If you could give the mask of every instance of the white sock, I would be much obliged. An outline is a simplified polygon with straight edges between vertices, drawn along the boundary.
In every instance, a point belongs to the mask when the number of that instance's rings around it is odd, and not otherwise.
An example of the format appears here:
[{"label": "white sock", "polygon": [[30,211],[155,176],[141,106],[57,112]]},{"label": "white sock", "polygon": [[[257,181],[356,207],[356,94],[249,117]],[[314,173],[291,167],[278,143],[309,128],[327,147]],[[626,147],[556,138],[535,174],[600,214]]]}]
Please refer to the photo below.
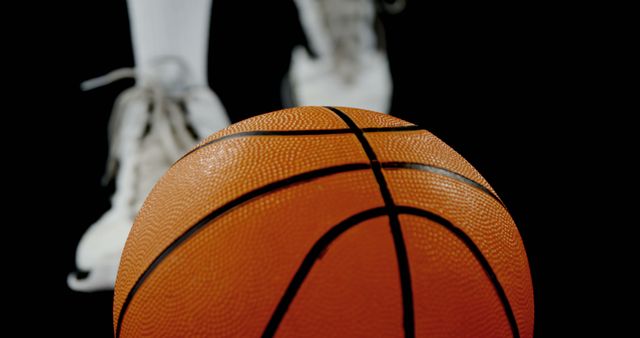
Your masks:
[{"label": "white sock", "polygon": [[175,58],[182,60],[188,72],[184,84],[191,86],[208,86],[207,75],[207,58],[209,25],[211,13],[211,0],[128,0],[128,5],[131,27],[134,56],[139,85],[145,85],[145,77],[150,75],[158,79],[163,83],[169,85],[175,81],[176,69],[176,63],[169,62],[163,63],[164,60]]}]

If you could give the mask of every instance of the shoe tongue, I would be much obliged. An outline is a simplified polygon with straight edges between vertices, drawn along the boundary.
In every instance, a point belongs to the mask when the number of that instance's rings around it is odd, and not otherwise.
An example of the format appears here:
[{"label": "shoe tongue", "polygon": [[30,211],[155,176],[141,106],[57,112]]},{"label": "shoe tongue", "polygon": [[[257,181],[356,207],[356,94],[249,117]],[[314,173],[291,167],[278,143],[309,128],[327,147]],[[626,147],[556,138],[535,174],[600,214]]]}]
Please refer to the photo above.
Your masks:
[{"label": "shoe tongue", "polygon": [[170,89],[176,85],[180,85],[184,86],[187,80],[186,75],[183,69],[176,64],[165,63],[167,64],[158,65],[155,76],[157,81],[164,87]]},{"label": "shoe tongue", "polygon": [[144,71],[140,79],[143,83],[143,85],[147,84],[161,87],[164,92],[169,96],[174,97],[178,97],[182,95],[188,87],[192,80],[188,70],[183,62],[170,57],[166,57],[152,62],[151,66]]}]

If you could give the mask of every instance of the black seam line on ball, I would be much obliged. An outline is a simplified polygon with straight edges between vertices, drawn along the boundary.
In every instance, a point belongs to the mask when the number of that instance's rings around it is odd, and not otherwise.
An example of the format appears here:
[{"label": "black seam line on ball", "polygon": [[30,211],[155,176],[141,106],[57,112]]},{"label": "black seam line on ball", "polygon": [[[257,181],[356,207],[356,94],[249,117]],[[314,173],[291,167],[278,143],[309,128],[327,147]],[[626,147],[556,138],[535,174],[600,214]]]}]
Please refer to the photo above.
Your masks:
[{"label": "black seam line on ball", "polygon": [[410,269],[407,251],[394,202],[383,174],[381,166],[373,149],[366,138],[364,133],[350,117],[345,113],[334,107],[325,107],[333,112],[341,118],[353,131],[370,161],[372,170],[377,182],[386,207],[395,248],[401,286],[403,306],[403,325],[406,338],[410,338],[415,337],[415,325],[413,299],[412,285]]},{"label": "black seam line on ball", "polygon": [[341,118],[347,125],[351,131],[357,138],[360,144],[364,150],[369,160],[372,162],[374,161],[377,162],[377,157],[373,150],[371,146],[365,137],[363,131],[358,127],[356,123],[352,120],[343,112],[336,108],[332,107],[324,107],[330,110]]},{"label": "black seam line on ball", "polygon": [[342,128],[344,129],[334,129],[312,130],[284,130],[280,131],[276,130],[272,131],[252,131],[240,132],[223,136],[205,143],[189,151],[180,158],[174,164],[180,161],[184,158],[195,152],[212,144],[225,140],[236,138],[255,136],[293,136],[316,135],[346,134],[351,133],[351,130]]},{"label": "black seam line on ball", "polygon": [[467,177],[444,168],[420,163],[410,162],[382,162],[381,164],[384,169],[413,169],[433,173],[451,178],[471,186],[478,189],[491,197],[505,208],[507,208],[500,198],[485,186]]},{"label": "black seam line on ball", "polygon": [[274,336],[288,309],[307,276],[313,267],[315,263],[330,244],[349,229],[365,221],[382,216],[386,216],[387,212],[387,207],[378,207],[361,212],[351,216],[332,227],[321,237],[315,242],[303,260],[276,307],[262,335],[265,338]]},{"label": "black seam line on ball", "polygon": [[426,131],[426,129],[425,129],[420,126],[416,125],[408,125],[408,126],[386,127],[375,127],[361,128],[362,131],[366,133],[367,132],[383,132],[404,131]]},{"label": "black seam line on ball", "polygon": [[[194,152],[217,142],[230,139],[237,138],[255,136],[301,136],[324,135],[347,134],[353,133],[352,129],[344,128],[339,129],[297,130],[249,131],[226,135],[203,144],[189,151],[179,159],[176,162],[176,163]],[[411,125],[409,126],[373,128],[363,128],[363,132],[391,132],[414,131],[426,130],[418,125]]]},{"label": "black seam line on ball", "polygon": [[178,247],[188,239],[192,237],[212,221],[233,208],[260,196],[295,184],[336,174],[353,171],[369,169],[371,166],[367,163],[354,163],[350,164],[328,167],[310,171],[292,176],[266,185],[246,193],[214,210],[188,229],[178,237],[157,256],[141,275],[129,292],[123,304],[119,314],[116,329],[116,337],[119,337],[124,317],[127,309],[135,294],[152,272],[158,267],[160,263]]},{"label": "black seam line on ball", "polygon": [[[386,206],[367,210],[352,216],[332,227],[321,237],[315,242],[303,260],[280,300],[263,333],[262,337],[273,337],[295,297],[316,262],[332,243],[349,229],[371,219],[387,214]],[[445,228],[460,240],[474,256],[481,266],[488,277],[501,302],[514,337],[519,338],[519,330],[510,304],[502,286],[487,260],[471,238],[462,230],[443,217],[423,209],[400,205],[396,207],[398,214],[405,214],[425,218]]]},{"label": "black seam line on ball", "polygon": [[398,213],[403,214],[407,214],[422,217],[430,220],[444,227],[452,233],[465,244],[465,245],[472,253],[483,269],[493,286],[501,302],[511,329],[514,338],[520,338],[518,325],[508,298],[496,274],[493,270],[489,262],[475,243],[465,232],[443,217],[423,209],[416,208],[405,206],[397,206]]}]

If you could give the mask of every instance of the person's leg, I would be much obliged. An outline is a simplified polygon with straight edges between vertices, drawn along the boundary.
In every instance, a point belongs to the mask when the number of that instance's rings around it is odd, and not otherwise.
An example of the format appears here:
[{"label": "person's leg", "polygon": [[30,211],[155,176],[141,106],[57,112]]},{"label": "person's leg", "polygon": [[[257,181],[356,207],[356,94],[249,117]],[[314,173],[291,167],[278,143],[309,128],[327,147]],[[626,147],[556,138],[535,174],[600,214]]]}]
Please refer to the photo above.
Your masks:
[{"label": "person's leg", "polygon": [[387,113],[390,109],[392,88],[392,81],[385,49],[379,35],[375,32],[376,12],[375,0],[295,0],[298,10],[301,23],[314,56],[310,55],[305,48],[299,46],[294,49],[288,76],[283,89],[284,101],[289,105],[334,105],[364,108]]},{"label": "person's leg", "polygon": [[[92,291],[113,289],[121,253],[129,231],[139,208],[154,184],[175,161],[202,138],[228,125],[229,120],[219,100],[208,88],[206,67],[211,0],[128,0],[135,64],[133,73],[136,80],[135,86],[121,94],[114,106],[110,124],[110,154],[107,178],[115,177],[116,190],[111,199],[112,207],[85,232],[77,248],[76,257],[77,271],[68,276],[68,287],[78,291]],[[84,88],[93,88],[122,77],[131,76],[131,70],[122,70],[86,83]]]},{"label": "person's leg", "polygon": [[[164,82],[170,84],[176,80],[174,76],[177,69],[164,69],[159,67],[159,63],[168,58],[174,58],[182,61],[188,71],[186,82],[190,85],[197,86],[207,86],[207,56],[211,0],[129,0],[128,4],[131,26],[133,48],[136,67],[140,77],[143,86],[146,76],[158,76]],[[166,64],[170,67],[176,65]]]},{"label": "person's leg", "polygon": [[137,86],[148,86],[152,80],[161,83],[168,95],[185,96],[192,99],[184,101],[188,105],[187,115],[193,127],[201,138],[230,124],[229,119],[217,96],[210,91],[207,78],[208,48],[212,0],[128,0],[128,4],[137,77]]}]

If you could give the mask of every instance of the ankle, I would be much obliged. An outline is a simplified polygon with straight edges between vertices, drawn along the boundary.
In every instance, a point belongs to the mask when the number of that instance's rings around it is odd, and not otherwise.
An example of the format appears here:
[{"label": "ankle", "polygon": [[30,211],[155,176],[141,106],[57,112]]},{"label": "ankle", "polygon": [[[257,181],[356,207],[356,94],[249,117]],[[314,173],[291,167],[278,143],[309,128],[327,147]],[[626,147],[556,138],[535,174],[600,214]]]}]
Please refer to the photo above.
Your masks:
[{"label": "ankle", "polygon": [[143,87],[154,86],[159,86],[166,92],[172,94],[178,94],[190,88],[197,87],[208,87],[207,78],[203,75],[194,73],[185,60],[176,55],[163,55],[139,64],[136,69],[137,74],[136,84]]}]

